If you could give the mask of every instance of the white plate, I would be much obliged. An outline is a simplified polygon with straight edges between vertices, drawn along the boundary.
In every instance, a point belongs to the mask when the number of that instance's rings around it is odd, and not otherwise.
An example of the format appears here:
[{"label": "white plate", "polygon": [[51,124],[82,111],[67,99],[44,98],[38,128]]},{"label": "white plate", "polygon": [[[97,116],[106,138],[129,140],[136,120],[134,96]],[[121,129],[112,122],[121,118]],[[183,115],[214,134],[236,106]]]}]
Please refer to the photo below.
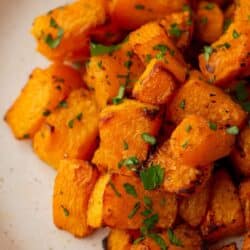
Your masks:
[{"label": "white plate", "polygon": [[0,82],[1,86],[0,97],[0,205],[0,250],[61,250],[65,249],[70,250],[82,249],[87,250],[102,250],[101,240],[105,237],[105,231],[100,231],[89,238],[81,240],[77,239],[66,233],[55,228],[52,221],[52,202],[51,200],[55,171],[37,159],[29,143],[21,142],[14,139],[8,127],[2,120],[5,112],[9,106],[16,97],[28,78],[28,76],[33,68],[37,66],[42,67],[49,63],[41,56],[35,52],[35,44],[29,32],[34,17],[55,7],[66,3],[68,1],[58,0],[0,0],[0,54],[1,58],[0,71]]},{"label": "white plate", "polygon": [[[102,250],[101,242],[108,232],[104,230],[99,231],[89,238],[82,240],[76,239],[67,233],[56,229],[52,221],[51,198],[55,172],[49,167],[37,159],[29,143],[21,142],[15,140],[6,124],[1,119],[0,126],[0,250],[75,250],[79,249],[90,250]],[[33,68],[37,66],[42,67],[48,65],[47,61],[35,51],[35,44],[32,37],[28,32],[35,16],[52,8],[69,2],[70,1],[58,0],[0,0],[0,54],[1,58],[0,71],[0,118],[2,118],[7,109],[19,93]]]}]

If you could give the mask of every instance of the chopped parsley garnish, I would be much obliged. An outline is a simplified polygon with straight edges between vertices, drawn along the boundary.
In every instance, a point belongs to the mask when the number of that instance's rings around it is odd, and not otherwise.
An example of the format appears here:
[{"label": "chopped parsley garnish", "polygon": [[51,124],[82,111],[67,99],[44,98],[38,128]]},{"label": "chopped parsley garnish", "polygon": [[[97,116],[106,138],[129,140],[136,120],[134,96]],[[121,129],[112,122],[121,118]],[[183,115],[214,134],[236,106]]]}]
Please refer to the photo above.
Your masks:
[{"label": "chopped parsley garnish", "polygon": [[126,87],[125,85],[121,85],[118,91],[118,92],[117,96],[112,99],[113,104],[118,105],[116,104],[120,104],[123,100],[125,93]]},{"label": "chopped parsley garnish", "polygon": [[144,196],[143,201],[144,199],[144,205],[147,207],[152,208],[153,203],[151,198],[147,196]]},{"label": "chopped parsley garnish", "polygon": [[210,46],[204,46],[204,56],[206,61],[209,61],[209,59],[213,52],[213,48]]},{"label": "chopped parsley garnish", "polygon": [[131,60],[127,60],[129,61],[124,62],[124,66],[129,69],[130,69],[132,65],[132,61]]},{"label": "chopped parsley garnish", "polygon": [[53,38],[51,34],[48,34],[45,38],[44,40],[47,45],[51,48],[53,49],[57,48],[60,44],[64,34],[64,30],[56,23],[55,19],[51,18],[50,21],[50,26],[56,29],[57,29],[57,37],[55,38]]},{"label": "chopped parsley garnish", "polygon": [[97,64],[100,69],[102,69],[102,61],[99,61]]},{"label": "chopped parsley garnish", "polygon": [[214,4],[213,3],[210,3],[206,4],[207,5],[203,8],[207,10],[212,10],[214,8]]},{"label": "chopped parsley garnish", "polygon": [[218,130],[217,129],[217,124],[210,121],[209,121],[208,125],[209,123],[209,128],[214,131]]},{"label": "chopped parsley garnish", "polygon": [[143,133],[141,136],[144,141],[151,145],[155,145],[157,143],[156,138],[148,133]]},{"label": "chopped parsley garnish", "polygon": [[158,222],[159,221],[159,217],[158,214],[153,214],[153,215],[147,218],[143,221],[143,225],[141,229],[141,231],[143,235],[147,235],[149,231],[153,229]]},{"label": "chopped parsley garnish", "polygon": [[65,216],[68,217],[70,213],[69,214],[69,210],[63,206],[60,207],[64,210],[63,211]]},{"label": "chopped parsley garnish", "polygon": [[219,48],[224,48],[229,49],[231,46],[231,44],[227,42],[223,43],[225,44],[221,44],[216,47]]},{"label": "chopped parsley garnish", "polygon": [[179,27],[177,23],[173,23],[172,25],[171,23],[171,26],[169,30],[169,34],[172,36],[177,37],[177,38],[181,36],[182,32],[182,31]]},{"label": "chopped parsley garnish", "polygon": [[101,44],[97,44],[92,42],[90,44],[90,48],[91,56],[97,56],[107,54],[111,54],[116,51],[120,49],[121,46],[119,45],[106,46]]},{"label": "chopped parsley garnish", "polygon": [[150,62],[152,58],[151,54],[146,54],[145,61],[147,63],[149,63]]},{"label": "chopped parsley garnish", "polygon": [[123,141],[123,148],[124,150],[128,150],[129,148],[128,143],[125,141]]},{"label": "chopped parsley garnish", "polygon": [[67,102],[68,101],[64,100],[60,102],[59,101],[58,108],[67,108],[68,106]]},{"label": "chopped parsley garnish", "polygon": [[138,244],[144,240],[145,238],[146,237],[142,236],[140,237],[135,240],[134,240],[133,244]]},{"label": "chopped parsley garnish", "polygon": [[192,129],[192,126],[191,125],[187,125],[185,129],[185,130],[188,134]]},{"label": "chopped parsley garnish", "polygon": [[130,219],[132,219],[136,214],[140,208],[140,202],[139,202],[135,203],[135,204],[133,208],[129,214],[128,217]]},{"label": "chopped parsley garnish", "polygon": [[248,93],[245,83],[245,81],[240,81],[236,86],[235,91],[236,97],[238,101],[243,102],[241,101],[246,101],[248,97]]},{"label": "chopped parsley garnish", "polygon": [[146,190],[152,190],[157,188],[163,183],[164,175],[164,169],[159,165],[151,165],[151,166],[145,169],[140,172],[140,178]]},{"label": "chopped parsley garnish", "polygon": [[168,232],[168,236],[170,243],[176,246],[183,246],[183,244],[180,239],[179,240],[175,234],[174,234],[173,230],[169,229],[168,228],[167,234]]},{"label": "chopped parsley garnish", "polygon": [[133,185],[129,184],[130,183],[125,183],[123,186],[127,194],[128,194],[136,198],[138,197],[137,193]]},{"label": "chopped parsley garnish", "polygon": [[43,116],[47,117],[48,116],[52,113],[51,112],[50,110],[46,110],[43,112]]},{"label": "chopped parsley garnish", "polygon": [[152,214],[152,210],[148,209],[145,209],[145,210],[141,212],[141,214],[142,216],[147,217]]},{"label": "chopped parsley garnish", "polygon": [[79,113],[76,117],[77,120],[80,121],[82,120],[83,114],[81,113]]},{"label": "chopped parsley garnish", "polygon": [[148,237],[154,240],[156,244],[160,247],[161,250],[167,250],[168,248],[164,239],[158,234],[149,234]]},{"label": "chopped parsley garnish", "polygon": [[232,35],[234,39],[238,39],[240,36],[240,34],[235,30],[234,29]]},{"label": "chopped parsley garnish", "polygon": [[232,22],[232,19],[228,18],[229,19],[225,19],[224,23],[223,30],[225,33],[227,31]]},{"label": "chopped parsley garnish", "polygon": [[121,168],[122,166],[131,167],[137,165],[139,165],[139,161],[137,157],[134,156],[130,156],[132,157],[129,157],[126,159],[121,160],[118,164],[118,167]]},{"label": "chopped parsley garnish", "polygon": [[145,8],[145,6],[141,4],[136,4],[135,7],[135,9],[140,10],[144,10]]},{"label": "chopped parsley garnish", "polygon": [[121,195],[117,189],[116,188],[113,182],[111,181],[110,180],[109,184],[112,189],[117,197],[121,197]]},{"label": "chopped parsley garnish", "polygon": [[226,131],[228,134],[233,135],[238,135],[239,133],[239,128],[236,126],[232,126],[228,128],[227,127]]},{"label": "chopped parsley garnish", "polygon": [[184,100],[182,100],[179,105],[180,108],[184,110],[186,105],[186,101]]},{"label": "chopped parsley garnish", "polygon": [[73,128],[74,126],[74,119],[73,119],[68,122],[68,126],[69,128]]},{"label": "chopped parsley garnish", "polygon": [[189,143],[189,141],[187,140],[180,146],[184,149],[186,149],[188,147]]}]

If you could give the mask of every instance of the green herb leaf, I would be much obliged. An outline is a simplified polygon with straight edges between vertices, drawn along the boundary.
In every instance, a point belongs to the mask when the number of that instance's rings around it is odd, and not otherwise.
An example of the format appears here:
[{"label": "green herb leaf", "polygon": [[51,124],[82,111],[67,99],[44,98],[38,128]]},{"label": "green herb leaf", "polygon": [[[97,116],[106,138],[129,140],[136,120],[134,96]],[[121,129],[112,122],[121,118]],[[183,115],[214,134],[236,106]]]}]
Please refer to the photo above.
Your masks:
[{"label": "green herb leaf", "polygon": [[141,4],[136,4],[135,7],[135,9],[140,10],[144,10],[145,8],[145,6]]},{"label": "green herb leaf", "polygon": [[223,29],[224,33],[225,32],[227,31],[232,22],[232,19],[230,18],[226,19],[225,18]]},{"label": "green herb leaf", "polygon": [[172,36],[179,38],[182,34],[182,31],[179,27],[177,23],[173,23],[172,25],[171,23],[171,26],[169,30],[169,34]]},{"label": "green herb leaf", "polygon": [[102,61],[99,61],[97,64],[100,69],[102,69]]},{"label": "green herb leaf", "polygon": [[155,189],[160,186],[163,182],[164,176],[164,169],[159,165],[151,165],[151,166],[145,169],[140,172],[140,178],[146,190],[151,190]]},{"label": "green herb leaf", "polygon": [[152,210],[148,209],[145,209],[145,210],[141,212],[141,214],[142,216],[147,217],[152,214]]},{"label": "green herb leaf", "polygon": [[149,234],[148,237],[149,237],[155,241],[160,248],[162,250],[167,250],[168,248],[164,239],[158,234]]},{"label": "green herb leaf", "polygon": [[80,121],[82,120],[83,114],[84,113],[79,113],[76,117],[77,120]]},{"label": "green herb leaf", "polygon": [[184,99],[180,102],[179,107],[184,110],[185,109],[186,101]]},{"label": "green herb leaf", "polygon": [[159,221],[159,217],[158,214],[154,214],[150,217],[145,219],[143,222],[145,228],[144,229],[145,231],[143,232],[148,232],[153,229],[158,222]]},{"label": "green herb leaf", "polygon": [[143,236],[138,238],[132,243],[134,244],[138,244],[144,240],[146,238]]},{"label": "green herb leaf", "polygon": [[132,219],[136,214],[140,208],[140,202],[139,202],[135,203],[135,204],[132,210],[128,216],[129,219]]},{"label": "green herb leaf", "polygon": [[130,183],[125,183],[123,186],[127,194],[128,194],[136,198],[138,197],[137,193],[133,185],[129,184]]},{"label": "green herb leaf", "polygon": [[213,52],[213,48],[210,46],[204,46],[204,56],[206,61],[208,62],[210,57],[211,56]]},{"label": "green herb leaf", "polygon": [[135,166],[139,164],[139,161],[137,157],[136,156],[133,156],[129,157],[126,159],[121,160],[118,164],[118,167],[121,168],[123,166],[130,167]]},{"label": "green herb leaf", "polygon": [[146,54],[146,58],[145,59],[146,63],[149,63],[152,59],[152,58],[151,54]]},{"label": "green herb leaf", "polygon": [[63,206],[60,207],[64,210],[63,211],[65,216],[68,217],[70,213],[69,213],[68,209],[67,209]]},{"label": "green herb leaf", "polygon": [[128,150],[129,148],[128,143],[125,141],[123,141],[123,148],[124,150]]},{"label": "green herb leaf", "polygon": [[187,125],[185,129],[188,134],[192,129],[192,126],[191,125]]},{"label": "green herb leaf", "polygon": [[152,204],[152,199],[150,197],[146,196],[144,196],[143,200],[144,198],[144,203],[146,207],[152,208],[153,202]]},{"label": "green herb leaf", "polygon": [[120,49],[121,46],[119,45],[106,46],[101,44],[97,44],[92,42],[90,44],[90,48],[91,56],[97,56],[106,54],[110,54]]},{"label": "green herb leaf", "polygon": [[149,133],[143,133],[141,136],[144,141],[151,145],[155,145],[157,142],[155,137],[150,135]]},{"label": "green herb leaf", "polygon": [[177,238],[173,231],[174,230],[168,229],[167,234],[168,232],[168,237],[171,244],[178,246],[181,246],[182,248],[183,244],[180,239]]},{"label": "green herb leaf", "polygon": [[121,195],[117,189],[116,188],[113,182],[111,181],[110,180],[109,184],[112,189],[117,197],[121,197]]},{"label": "green herb leaf", "polygon": [[210,121],[209,122],[209,128],[214,131],[218,130],[217,129],[217,124]]},{"label": "green herb leaf", "polygon": [[132,61],[130,60],[129,60],[125,62],[124,65],[126,68],[130,69],[132,65]]},{"label": "green herb leaf", "polygon": [[70,120],[68,123],[68,127],[72,129],[74,126],[74,119]]},{"label": "green herb leaf", "polygon": [[125,85],[121,85],[118,91],[118,95],[112,99],[113,104],[114,104],[116,105],[121,103],[124,97],[125,93],[126,87]]},{"label": "green herb leaf", "polygon": [[226,131],[228,134],[233,135],[238,135],[239,133],[239,128],[236,126],[232,126],[228,128],[227,127]]},{"label": "green herb leaf", "polygon": [[234,39],[238,39],[240,36],[240,34],[235,30],[234,29],[232,35]]},{"label": "green herb leaf", "polygon": [[64,101],[59,102],[58,107],[59,108],[67,108],[68,106],[67,101],[63,100]]},{"label": "green herb leaf", "polygon": [[212,10],[214,8],[214,4],[213,3],[209,3],[203,8],[207,10]]},{"label": "green herb leaf", "polygon": [[247,89],[244,81],[240,81],[236,86],[235,90],[236,92],[236,97],[238,101],[243,102],[241,101],[246,101],[248,97],[248,91]]},{"label": "green herb leaf", "polygon": [[186,149],[187,148],[189,144],[189,140],[187,140],[180,146],[184,149]]}]

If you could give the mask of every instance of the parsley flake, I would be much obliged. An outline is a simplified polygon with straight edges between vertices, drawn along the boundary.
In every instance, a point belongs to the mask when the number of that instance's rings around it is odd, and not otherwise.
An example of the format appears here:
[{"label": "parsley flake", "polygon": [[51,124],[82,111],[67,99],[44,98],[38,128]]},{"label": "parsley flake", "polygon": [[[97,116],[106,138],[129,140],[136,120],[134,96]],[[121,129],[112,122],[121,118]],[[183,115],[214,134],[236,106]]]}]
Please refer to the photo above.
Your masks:
[{"label": "parsley flake", "polygon": [[156,138],[148,133],[143,133],[141,136],[144,141],[151,145],[155,145],[157,143]]},{"label": "parsley flake", "polygon": [[120,104],[123,100],[125,93],[126,87],[125,85],[121,85],[118,91],[118,92],[117,96],[112,99],[113,104],[118,105],[116,104]]},{"label": "parsley flake", "polygon": [[135,203],[135,204],[133,208],[129,214],[128,217],[130,219],[132,219],[136,214],[140,208],[140,202],[139,202]]},{"label": "parsley flake", "polygon": [[133,185],[129,184],[130,183],[125,183],[123,186],[127,194],[128,194],[136,198],[138,197],[137,193]]},{"label": "parsley flake", "polygon": [[164,239],[158,234],[149,234],[148,237],[154,240],[156,244],[160,247],[161,250],[167,250],[168,248]]},{"label": "parsley flake", "polygon": [[180,239],[178,239],[176,235],[174,233],[172,229],[168,229],[167,234],[168,232],[168,236],[170,243],[176,246],[181,246],[182,248],[183,244]]},{"label": "parsley flake", "polygon": [[226,131],[228,134],[233,135],[238,135],[239,133],[239,128],[236,126],[232,126],[228,128],[227,127]]},{"label": "parsley flake", "polygon": [[209,122],[209,128],[214,131],[218,130],[217,129],[217,124],[210,121]]},{"label": "parsley flake", "polygon": [[97,56],[107,54],[111,54],[116,51],[120,49],[121,46],[119,45],[106,46],[101,44],[97,44],[92,42],[90,44],[90,48],[91,56]]}]

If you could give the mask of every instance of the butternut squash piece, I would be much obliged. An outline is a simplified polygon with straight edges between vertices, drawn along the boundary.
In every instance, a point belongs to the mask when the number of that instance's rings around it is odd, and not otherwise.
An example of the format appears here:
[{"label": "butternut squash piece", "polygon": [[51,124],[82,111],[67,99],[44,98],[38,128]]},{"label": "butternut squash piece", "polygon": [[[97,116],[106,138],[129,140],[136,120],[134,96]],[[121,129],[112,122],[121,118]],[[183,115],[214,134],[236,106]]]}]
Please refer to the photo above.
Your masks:
[{"label": "butternut squash piece", "polygon": [[242,250],[250,250],[250,232],[249,232],[245,234],[244,241],[243,245]]},{"label": "butternut squash piece", "polygon": [[100,176],[95,185],[90,197],[88,206],[87,215],[87,224],[92,227],[95,228],[100,228],[103,224],[103,202],[105,189],[111,178],[111,174],[105,174],[101,176]]},{"label": "butternut squash piece", "polygon": [[170,143],[171,151],[179,158],[182,163],[195,166],[203,166],[213,162],[230,154],[235,141],[235,136],[228,134],[225,129],[216,127],[203,118],[199,116],[194,115],[190,115],[185,118],[177,127],[172,134],[170,139]]},{"label": "butternut squash piece", "polygon": [[[172,233],[168,233],[164,232],[158,235],[163,239],[168,250],[201,250],[202,248],[202,240],[198,232],[185,224],[183,224],[178,226],[173,230],[173,234],[177,237],[177,242],[173,241],[171,236],[169,235]],[[162,249],[156,241],[155,238],[157,237],[147,237],[147,238],[138,244],[136,244],[132,245],[131,250],[142,250],[146,249],[155,250],[162,250]]]},{"label": "butternut squash piece", "polygon": [[133,96],[138,100],[142,102],[157,105],[163,104],[167,103],[170,99],[174,91],[176,86],[175,81],[173,77],[164,67],[163,63],[156,59],[152,59],[150,63],[148,64],[146,69],[139,79],[136,83],[133,90]]},{"label": "butternut squash piece", "polygon": [[90,194],[95,184],[98,175],[97,170],[92,167],[89,163],[79,160],[62,160],[55,181],[54,187],[53,204],[53,216],[55,225],[59,228],[67,231],[78,237],[84,237],[90,234],[92,230],[87,224],[87,210]]},{"label": "butternut squash piece", "polygon": [[88,33],[93,28],[104,23],[106,19],[106,3],[102,0],[95,0],[91,1],[85,0],[79,0],[70,4],[54,9],[47,13],[36,18],[33,24],[32,33],[37,42],[37,50],[46,57],[51,60],[65,60],[82,59],[88,55],[89,39]]},{"label": "butternut squash piece", "polygon": [[111,0],[110,9],[112,21],[118,24],[121,28],[126,29],[133,30],[150,21],[158,19],[163,17],[168,14],[179,11],[181,11],[184,5],[190,2],[186,0],[180,0],[172,1],[168,0],[164,1],[160,0],[157,0],[153,2],[149,0],[133,0],[129,1],[123,0]]},{"label": "butternut squash piece", "polygon": [[102,55],[91,57],[87,67],[87,70],[84,78],[89,88],[93,90],[97,103],[100,108],[104,108],[108,103],[112,103],[112,99],[117,96],[120,88],[122,85],[128,91],[132,89],[135,81],[137,80],[144,69],[143,65],[139,59],[132,51],[127,44],[123,44],[119,50],[109,55],[109,54]]},{"label": "butternut squash piece", "polygon": [[98,119],[99,113],[91,93],[83,89],[79,89],[72,92],[67,100],[60,103],[59,107],[47,118],[44,124],[39,131],[35,134],[33,142],[33,148],[39,157],[50,165],[57,169],[61,159],[73,158],[87,160],[90,158],[96,145],[96,141],[98,134]]},{"label": "butternut squash piece", "polygon": [[54,64],[46,69],[41,69],[37,68],[32,72],[26,85],[20,94],[6,114],[5,119],[11,128],[16,138],[20,139],[27,138],[32,138],[43,123],[48,115],[53,111],[60,101],[64,100],[70,93],[73,89],[80,88],[83,84],[79,73],[68,67],[61,64]]},{"label": "butternut squash piece", "polygon": [[132,175],[134,174],[134,170],[139,166],[139,164],[147,159],[147,155],[151,145],[142,138],[146,135],[144,134],[155,137],[157,134],[161,124],[161,113],[158,107],[151,105],[142,103],[132,100],[125,100],[119,105],[108,106],[101,111],[99,124],[100,140],[100,146],[96,151],[92,160],[93,163],[97,165],[98,169],[102,172],[110,171],[111,172]]},{"label": "butternut squash piece", "polygon": [[237,139],[237,141],[233,150],[231,154],[231,159],[233,163],[235,168],[239,173],[244,175],[245,176],[250,176],[250,128],[246,127],[240,132],[240,133]]},{"label": "butternut squash piece", "polygon": [[250,180],[247,179],[242,182],[241,182],[240,186],[239,191],[241,202],[243,208],[245,221],[246,229],[249,230],[250,228]]},{"label": "butternut squash piece", "polygon": [[200,41],[207,43],[212,43],[219,39],[223,32],[224,18],[223,12],[217,4],[207,1],[200,1],[198,5],[198,9],[196,14],[197,32],[197,36]]},{"label": "butternut squash piece", "polygon": [[130,234],[126,231],[124,230],[112,229],[110,233],[109,234],[107,241],[107,250],[129,250],[131,249]]},{"label": "butternut squash piece", "polygon": [[205,186],[201,188],[202,189],[198,192],[194,194],[189,197],[183,199],[180,204],[179,213],[183,220],[189,224],[190,226],[195,227],[199,226],[204,218],[205,217],[208,205],[210,196],[210,188],[209,181]]},{"label": "butternut squash piece", "polygon": [[184,10],[180,12],[176,12],[166,16],[159,22],[162,27],[164,27],[165,31],[169,37],[173,40],[175,44],[178,49],[183,50],[187,48],[189,46],[192,39],[193,32],[194,28],[194,22],[192,13],[191,9],[187,8],[187,10],[184,9]]},{"label": "butternut squash piece", "polygon": [[181,53],[179,52],[171,38],[167,36],[163,28],[156,22],[152,22],[145,25],[130,34],[128,44],[139,57],[146,66],[152,58],[156,58],[161,61],[162,61],[165,67],[178,81],[183,82],[185,81],[187,73],[187,66],[185,62]]},{"label": "butternut squash piece", "polygon": [[170,144],[169,146],[169,141],[166,141],[158,150],[155,154],[152,159],[152,163],[155,165],[160,165],[165,171],[165,176],[163,186],[166,191],[171,193],[175,193],[182,196],[189,196],[194,193],[199,191],[203,187],[210,177],[212,170],[212,165],[202,166],[195,166],[183,164],[179,158],[177,158],[175,153],[171,151]]},{"label": "butternut squash piece", "polygon": [[186,84],[181,87],[174,97],[168,109],[167,114],[167,119],[177,124],[181,122],[187,115],[195,114],[203,117],[209,121],[215,123],[219,126],[235,126],[241,127],[246,119],[246,114],[240,106],[231,99],[229,95],[228,95],[218,88],[210,84],[205,83],[201,80],[194,80],[190,79]]},{"label": "butternut squash piece", "polygon": [[210,203],[209,208],[204,221],[201,226],[201,231],[204,239],[213,242],[229,236],[237,235],[243,232],[244,228],[244,218],[241,207],[240,201],[237,190],[228,173],[223,168],[214,174],[212,180],[211,199]]},{"label": "butternut squash piece", "polygon": [[[109,185],[105,189],[103,205],[103,218],[104,224],[112,228],[123,229],[140,229],[142,226],[145,219],[149,217],[157,215],[158,219],[156,226],[158,228],[167,228],[172,226],[175,220],[177,213],[177,202],[175,194],[169,194],[163,191],[157,190],[147,191],[145,190],[141,181],[138,177],[124,176],[115,174],[112,177]],[[150,209],[147,203],[145,205],[145,197],[150,200]],[[148,208],[153,212],[147,215],[143,215]]]}]

